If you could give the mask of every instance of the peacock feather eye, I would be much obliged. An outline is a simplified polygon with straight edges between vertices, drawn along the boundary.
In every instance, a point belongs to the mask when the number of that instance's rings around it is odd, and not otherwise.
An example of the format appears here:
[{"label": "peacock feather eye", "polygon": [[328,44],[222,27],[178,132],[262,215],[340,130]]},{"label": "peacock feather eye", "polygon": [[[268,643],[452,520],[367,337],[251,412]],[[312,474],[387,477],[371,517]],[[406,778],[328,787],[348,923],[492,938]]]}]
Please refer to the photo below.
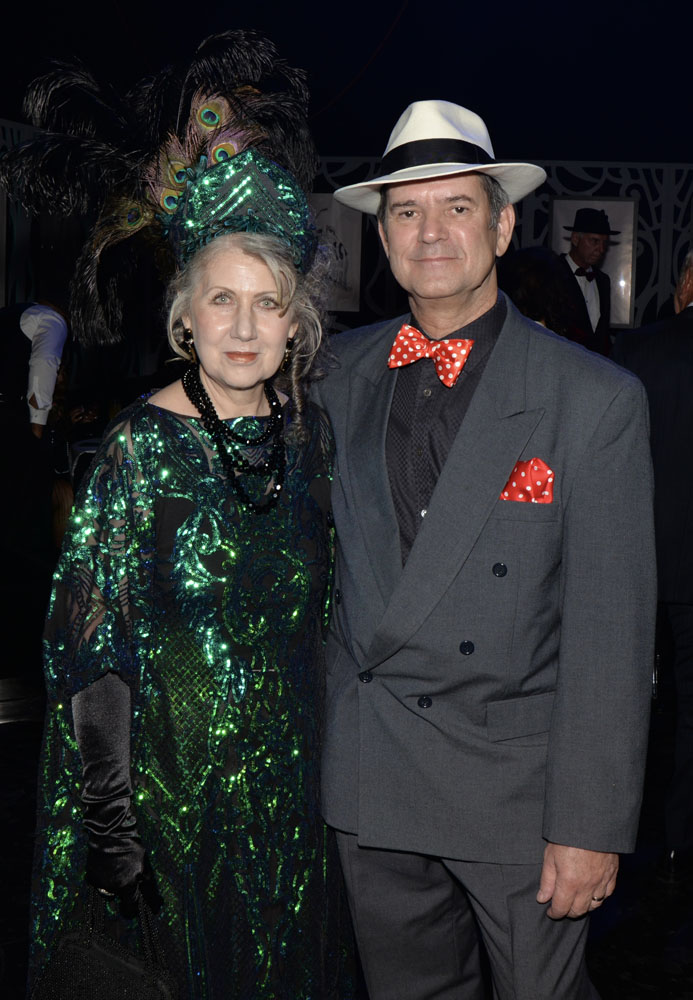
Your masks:
[{"label": "peacock feather eye", "polygon": [[173,187],[183,188],[185,186],[188,176],[186,164],[178,160],[171,160],[168,165],[168,178],[169,184]]},{"label": "peacock feather eye", "polygon": [[172,214],[175,212],[178,205],[180,194],[179,192],[171,189],[166,188],[161,192],[160,202],[161,206],[165,212]]},{"label": "peacock feather eye", "polygon": [[121,233],[130,235],[150,222],[150,210],[146,205],[126,199],[119,199],[103,212],[103,218],[108,218]]},{"label": "peacock feather eye", "polygon": [[235,145],[229,141],[225,141],[219,143],[212,148],[210,152],[210,160],[214,163],[221,163],[236,156],[238,151]]},{"label": "peacock feather eye", "polygon": [[224,105],[221,101],[215,100],[211,100],[202,104],[198,109],[196,115],[198,123],[205,129],[209,130],[218,128],[221,124],[224,111]]}]

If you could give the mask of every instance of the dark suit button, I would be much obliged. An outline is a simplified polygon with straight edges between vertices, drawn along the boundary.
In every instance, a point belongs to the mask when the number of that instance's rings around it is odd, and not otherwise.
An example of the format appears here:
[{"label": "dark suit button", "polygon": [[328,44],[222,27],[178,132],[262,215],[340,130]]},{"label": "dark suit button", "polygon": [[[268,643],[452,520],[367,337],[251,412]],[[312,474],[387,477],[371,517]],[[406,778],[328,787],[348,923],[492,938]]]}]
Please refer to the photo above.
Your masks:
[{"label": "dark suit button", "polygon": [[341,591],[337,588],[334,592],[334,600],[335,604],[339,605],[341,602]]},{"label": "dark suit button", "polygon": [[371,682],[373,678],[372,673],[368,670],[359,673],[359,678],[361,682],[366,684]]},{"label": "dark suit button", "polygon": [[492,568],[493,575],[499,578],[504,576],[508,573],[507,566],[503,563],[498,562]]},{"label": "dark suit button", "polygon": [[420,708],[425,709],[432,707],[432,699],[427,696],[421,696],[418,700],[417,704]]},{"label": "dark suit button", "polygon": [[459,647],[460,651],[463,655],[469,655],[474,652],[475,647],[473,642],[469,640],[466,640],[461,643]]}]

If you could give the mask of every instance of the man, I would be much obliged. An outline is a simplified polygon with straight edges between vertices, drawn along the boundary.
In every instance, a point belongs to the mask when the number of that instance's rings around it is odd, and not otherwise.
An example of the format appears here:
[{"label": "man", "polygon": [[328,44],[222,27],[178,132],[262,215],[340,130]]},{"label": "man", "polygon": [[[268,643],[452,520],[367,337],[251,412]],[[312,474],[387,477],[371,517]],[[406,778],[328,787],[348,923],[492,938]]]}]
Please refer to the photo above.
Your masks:
[{"label": "man", "polygon": [[604,211],[591,208],[577,209],[573,225],[563,227],[571,232],[571,247],[568,255],[561,255],[567,275],[573,279],[569,281],[568,289],[573,309],[571,338],[592,350],[607,356],[611,354],[610,327],[610,278],[600,270],[608,248],[610,235],[618,235],[619,231],[611,230],[608,217]]},{"label": "man", "polygon": [[614,889],[618,852],[633,850],[646,742],[654,603],[650,467],[645,395],[640,384],[614,366],[523,318],[497,290],[494,262],[511,240],[515,201],[542,182],[544,171],[532,165],[497,162],[483,120],[462,107],[437,100],[411,105],[394,128],[378,178],[337,191],[339,201],[379,215],[380,235],[394,275],[408,292],[412,315],[334,337],[332,344],[338,363],[315,393],[334,426],[337,454],[332,500],[339,546],[328,657],[323,789],[325,818],[337,833],[370,1000],[456,1000],[480,997],[475,928],[477,922],[490,958],[496,999],[531,1000],[594,997],[584,964],[585,920],[570,920],[598,907]]},{"label": "man", "polygon": [[693,563],[693,477],[689,457],[693,452],[693,249],[685,257],[676,288],[674,301],[675,315],[642,329],[620,333],[614,348],[614,360],[635,373],[642,381],[648,394],[651,417],[651,444],[655,481],[655,515],[660,613],[661,624],[668,623],[673,641],[673,671],[676,700],[676,732],[673,776],[667,792],[665,807],[666,850],[662,874],[675,880],[693,869],[693,581],[691,571]]},{"label": "man", "polygon": [[0,714],[12,719],[11,712],[32,710],[38,690],[43,699],[42,646],[41,638],[56,555],[52,526],[54,478],[48,449],[38,439],[42,436],[52,402],[57,373],[67,332],[67,323],[54,308],[25,302],[0,309],[0,342],[3,360],[0,370],[0,430],[5,446],[5,485],[0,502],[0,624],[4,640],[4,654],[0,670]]}]

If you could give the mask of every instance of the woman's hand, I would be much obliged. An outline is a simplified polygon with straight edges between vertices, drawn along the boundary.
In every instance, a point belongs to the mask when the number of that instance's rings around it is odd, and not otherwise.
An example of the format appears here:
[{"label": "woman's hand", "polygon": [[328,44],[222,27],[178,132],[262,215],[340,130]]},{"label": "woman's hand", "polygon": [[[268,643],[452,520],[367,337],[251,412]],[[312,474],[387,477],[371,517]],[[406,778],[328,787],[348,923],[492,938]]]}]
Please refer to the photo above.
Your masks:
[{"label": "woman's hand", "polygon": [[[116,864],[111,860],[115,855],[106,854],[90,846],[88,851],[86,877],[88,882],[106,896],[119,898],[121,916],[128,918],[136,917],[138,913],[138,903],[140,895],[153,913],[157,913],[162,905],[162,899],[158,891],[154,874],[149,860],[144,852],[138,854],[139,862],[135,862],[135,853],[128,859],[125,853],[121,853]],[[138,871],[132,870],[131,865],[137,864]]]}]

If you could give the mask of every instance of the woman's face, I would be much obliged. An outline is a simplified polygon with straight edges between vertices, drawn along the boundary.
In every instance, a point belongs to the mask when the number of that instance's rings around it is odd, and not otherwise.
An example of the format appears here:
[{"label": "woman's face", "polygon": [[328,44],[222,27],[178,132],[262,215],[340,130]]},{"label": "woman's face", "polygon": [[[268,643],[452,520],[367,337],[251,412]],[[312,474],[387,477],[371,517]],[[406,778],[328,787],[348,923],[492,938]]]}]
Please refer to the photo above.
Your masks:
[{"label": "woman's face", "polygon": [[185,327],[192,329],[194,344],[204,374],[216,390],[235,396],[246,391],[251,395],[262,389],[264,382],[276,373],[283,359],[287,341],[295,335],[298,323],[294,321],[291,308],[283,314],[273,276],[263,261],[232,246],[212,254],[204,268],[191,298],[189,312],[182,316]]}]

